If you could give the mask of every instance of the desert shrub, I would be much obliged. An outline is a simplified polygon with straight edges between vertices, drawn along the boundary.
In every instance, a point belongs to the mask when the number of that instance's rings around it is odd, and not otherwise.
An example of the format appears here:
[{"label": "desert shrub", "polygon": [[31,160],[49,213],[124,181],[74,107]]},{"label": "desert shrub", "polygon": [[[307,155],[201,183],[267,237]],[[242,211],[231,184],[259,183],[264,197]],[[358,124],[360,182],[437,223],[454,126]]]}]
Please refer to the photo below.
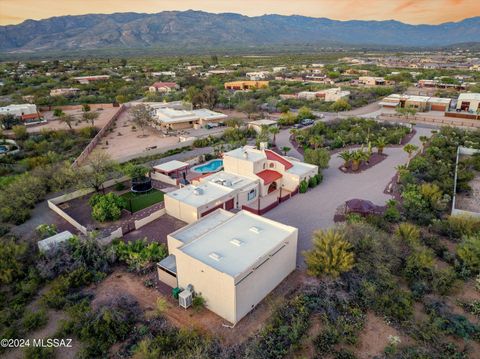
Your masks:
[{"label": "desert shrub", "polygon": [[324,354],[332,352],[334,346],[340,342],[339,334],[338,333],[334,326],[329,326],[319,334],[313,341],[316,351],[320,354]]},{"label": "desert shrub", "polygon": [[307,266],[307,270],[311,275],[320,276],[325,274],[335,277],[352,269],[354,262],[354,255],[351,250],[352,248],[351,244],[345,240],[344,234],[340,231],[329,230],[327,231],[315,231],[313,238],[313,249],[304,253]]},{"label": "desert shrub", "polygon": [[334,359],[356,359],[356,356],[350,351],[346,349],[343,349],[334,353]]},{"label": "desert shrub", "polygon": [[316,187],[318,183],[316,177],[311,177],[308,182],[309,187],[312,188]]},{"label": "desert shrub", "polygon": [[319,148],[317,149],[306,149],[304,153],[304,160],[305,162],[311,164],[316,165],[320,168],[318,169],[323,169],[328,168],[329,161],[330,159],[330,155],[329,151],[323,148]]},{"label": "desert shrub", "polygon": [[121,210],[127,206],[127,203],[125,199],[111,192],[105,195],[97,194],[94,195],[90,198],[89,203],[92,208],[92,217],[97,220],[101,222],[112,221],[119,219],[121,216]]},{"label": "desert shrub", "polygon": [[460,267],[465,270],[472,275],[480,273],[480,236],[471,236],[463,239],[461,243],[457,246],[456,255],[458,259]]},{"label": "desert shrub", "polygon": [[200,295],[202,294],[196,294],[193,299],[192,302],[192,306],[195,311],[198,311],[204,308],[206,303],[205,299]]},{"label": "desert shrub", "polygon": [[124,262],[128,265],[129,269],[138,272],[145,272],[152,268],[152,264],[153,264],[161,260],[167,256],[167,250],[165,244],[154,242],[148,243],[145,238],[140,240],[126,242],[122,241],[117,241],[113,243],[113,248],[118,260]]},{"label": "desert shrub", "polygon": [[32,330],[34,330],[44,326],[48,321],[47,312],[43,309],[42,309],[35,312],[30,311],[26,311],[22,319],[22,325],[25,331],[28,332]]},{"label": "desert shrub", "polygon": [[461,315],[453,314],[449,309],[445,303],[435,301],[426,305],[427,312],[430,316],[433,325],[440,329],[443,332],[448,335],[453,335],[465,339],[469,339],[480,340],[480,326],[472,323],[468,319]]},{"label": "desert shrub", "polygon": [[468,312],[480,318],[480,300],[473,300],[472,302],[468,303],[462,303],[462,307]]},{"label": "desert shrub", "polygon": [[302,193],[306,193],[308,189],[309,184],[308,183],[306,180],[302,180],[300,183],[299,188],[299,192]]},{"label": "desert shrub", "polygon": [[464,236],[469,236],[474,235],[480,232],[480,220],[474,217],[465,215],[456,215],[454,216],[450,216],[445,220],[439,221],[434,224],[434,229],[443,235],[447,236],[452,239],[460,239]]},{"label": "desert shrub", "polygon": [[102,357],[114,343],[126,339],[131,333],[137,320],[142,320],[141,311],[135,299],[130,296],[120,294],[112,299],[98,304],[97,309],[92,310],[89,306],[87,302],[83,301],[69,312],[71,318],[69,322],[64,326],[63,331],[67,334],[72,334],[78,337],[85,345],[80,356],[87,358],[95,358]]},{"label": "desert shrub", "polygon": [[125,183],[120,182],[117,182],[114,187],[116,191],[121,191],[125,189],[127,187],[123,184]]},{"label": "desert shrub", "polygon": [[36,266],[42,278],[51,279],[63,274],[67,274],[77,269],[81,268],[88,269],[95,277],[102,273],[108,273],[110,264],[114,259],[111,253],[106,249],[98,244],[94,238],[86,237],[73,237],[67,241],[59,244],[48,251],[42,254],[38,261]]},{"label": "desert shrub", "polygon": [[24,274],[23,272],[25,268],[25,261],[28,255],[28,248],[26,244],[22,243],[16,243],[15,238],[4,238],[0,247],[0,284],[7,284],[11,283],[18,278]]},{"label": "desert shrub", "polygon": [[400,211],[397,207],[397,203],[393,200],[389,200],[387,203],[387,207],[384,213],[384,217],[388,222],[395,223],[400,221],[401,217]]},{"label": "desert shrub", "polygon": [[55,348],[51,347],[43,347],[29,346],[24,349],[25,359],[50,359],[55,357]]},{"label": "desert shrub", "polygon": [[41,239],[43,239],[54,235],[57,234],[57,229],[56,225],[52,224],[50,225],[46,224],[42,224],[38,226],[37,225],[36,230],[37,234],[39,235]]}]

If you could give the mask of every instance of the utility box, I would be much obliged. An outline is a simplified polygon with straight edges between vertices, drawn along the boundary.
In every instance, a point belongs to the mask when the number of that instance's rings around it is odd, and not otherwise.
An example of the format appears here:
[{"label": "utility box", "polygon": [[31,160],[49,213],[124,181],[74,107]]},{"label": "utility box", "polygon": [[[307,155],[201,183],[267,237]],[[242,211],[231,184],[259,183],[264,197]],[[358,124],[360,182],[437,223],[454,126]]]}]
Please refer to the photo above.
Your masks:
[{"label": "utility box", "polygon": [[179,294],[182,290],[178,287],[176,287],[172,289],[172,295],[175,299],[179,299]]},{"label": "utility box", "polygon": [[182,307],[186,309],[192,305],[193,294],[192,291],[188,290],[185,290],[180,293],[179,294],[178,299],[179,297],[179,305]]}]

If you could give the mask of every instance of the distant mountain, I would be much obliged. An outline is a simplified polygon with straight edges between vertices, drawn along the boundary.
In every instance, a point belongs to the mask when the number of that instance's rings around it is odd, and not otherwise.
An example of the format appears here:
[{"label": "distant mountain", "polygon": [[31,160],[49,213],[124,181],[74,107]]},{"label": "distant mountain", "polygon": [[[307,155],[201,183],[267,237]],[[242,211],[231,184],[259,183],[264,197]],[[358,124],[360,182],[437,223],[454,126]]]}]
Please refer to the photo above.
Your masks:
[{"label": "distant mountain", "polygon": [[325,18],[316,18],[301,16],[266,15],[251,17],[231,13],[215,14],[192,10],[182,12],[178,11],[164,12],[155,14],[121,13],[104,15],[100,14],[55,17],[39,21],[27,20],[17,25],[0,26],[0,52],[22,52],[101,49],[110,48],[138,49],[145,48],[173,48],[179,51],[195,48],[243,48],[294,45],[340,45],[369,46],[374,45],[400,47],[443,47],[458,43],[480,41],[480,17],[474,17],[458,22],[451,22],[438,25],[410,25],[395,21],[338,21]]}]

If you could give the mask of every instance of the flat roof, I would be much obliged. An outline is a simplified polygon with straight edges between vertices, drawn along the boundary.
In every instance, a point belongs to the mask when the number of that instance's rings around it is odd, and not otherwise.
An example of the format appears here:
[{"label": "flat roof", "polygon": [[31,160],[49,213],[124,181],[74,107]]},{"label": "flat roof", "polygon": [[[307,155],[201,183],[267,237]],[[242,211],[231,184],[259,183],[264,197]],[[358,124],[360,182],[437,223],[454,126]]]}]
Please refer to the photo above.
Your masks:
[{"label": "flat roof", "polygon": [[458,100],[475,100],[480,101],[480,93],[461,93],[458,98]]},{"label": "flat roof", "polygon": [[222,113],[209,110],[210,109],[197,109],[192,111],[195,115],[202,119],[206,120],[215,119],[227,118],[228,116]]},{"label": "flat roof", "polygon": [[[282,244],[288,236],[294,233],[297,229],[265,218],[243,210],[225,220],[218,221],[217,225],[187,244],[180,247],[180,251],[223,273],[235,278],[249,270],[262,261]],[[196,231],[196,226],[208,219],[210,215],[175,233],[174,237],[183,231]]]},{"label": "flat roof", "polygon": [[260,126],[265,125],[269,126],[270,125],[277,124],[277,121],[266,119],[259,119],[261,120],[251,121],[247,123],[251,125],[256,125]]},{"label": "flat roof", "polygon": [[[252,146],[243,146],[228,152],[224,153],[224,157],[227,156],[255,162],[256,161],[260,160],[265,159],[267,158],[264,152],[256,149]],[[245,157],[245,152],[247,155],[247,157]]]},{"label": "flat roof", "polygon": [[39,249],[43,251],[47,251],[52,248],[57,244],[65,241],[73,237],[73,235],[70,231],[66,230],[66,231],[61,232],[52,236],[42,240],[37,243]]},{"label": "flat roof", "polygon": [[196,186],[190,185],[186,186],[174,191],[164,194],[170,197],[181,201],[186,204],[190,205],[197,208],[199,207],[219,200],[231,193],[234,189],[225,186],[208,181],[205,181]]},{"label": "flat roof", "polygon": [[175,255],[171,254],[165,258],[158,263],[156,264],[159,266],[175,274],[177,273],[176,268],[176,260]]},{"label": "flat roof", "polygon": [[287,174],[288,173],[299,175],[302,175],[307,173],[314,169],[318,170],[318,166],[302,162],[290,160],[290,161],[293,166],[287,170]]},{"label": "flat roof", "polygon": [[219,184],[231,188],[236,189],[240,189],[246,186],[253,184],[258,181],[250,178],[229,172],[224,171],[220,171],[204,177],[200,179],[201,182],[206,181]]},{"label": "flat roof", "polygon": [[189,163],[176,160],[173,160],[168,162],[154,166],[153,168],[164,172],[170,172],[189,166]]},{"label": "flat roof", "polygon": [[453,100],[449,98],[432,97],[427,101],[431,103],[433,102],[436,103],[448,104]]}]

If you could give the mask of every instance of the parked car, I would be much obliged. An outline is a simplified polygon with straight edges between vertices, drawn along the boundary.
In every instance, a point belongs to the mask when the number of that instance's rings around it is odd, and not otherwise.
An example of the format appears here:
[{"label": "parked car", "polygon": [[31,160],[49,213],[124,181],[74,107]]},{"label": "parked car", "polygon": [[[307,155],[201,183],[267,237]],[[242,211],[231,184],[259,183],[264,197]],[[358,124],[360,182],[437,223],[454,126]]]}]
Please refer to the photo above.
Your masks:
[{"label": "parked car", "polygon": [[304,119],[299,122],[304,126],[312,125],[314,122],[314,120],[310,119]]},{"label": "parked car", "polygon": [[298,123],[294,125],[293,126],[294,129],[298,129],[304,127],[304,125],[300,123]]}]

